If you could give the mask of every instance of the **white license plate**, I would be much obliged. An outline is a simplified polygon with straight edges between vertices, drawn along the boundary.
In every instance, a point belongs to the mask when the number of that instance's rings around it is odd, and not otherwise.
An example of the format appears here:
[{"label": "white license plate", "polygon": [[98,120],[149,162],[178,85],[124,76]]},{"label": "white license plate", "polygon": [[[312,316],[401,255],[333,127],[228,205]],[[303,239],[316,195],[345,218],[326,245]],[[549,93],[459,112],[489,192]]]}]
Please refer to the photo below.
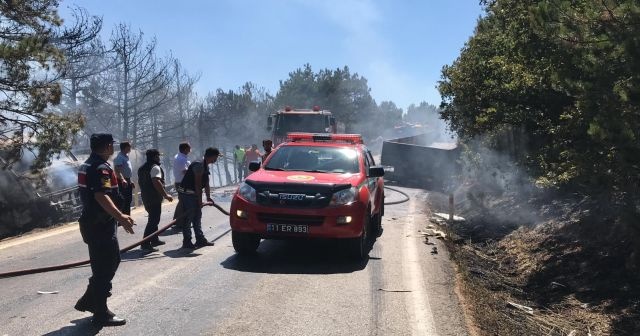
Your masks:
[{"label": "white license plate", "polygon": [[308,225],[283,224],[268,223],[270,224],[266,224],[266,231],[269,232],[285,233],[289,233],[308,234]]}]

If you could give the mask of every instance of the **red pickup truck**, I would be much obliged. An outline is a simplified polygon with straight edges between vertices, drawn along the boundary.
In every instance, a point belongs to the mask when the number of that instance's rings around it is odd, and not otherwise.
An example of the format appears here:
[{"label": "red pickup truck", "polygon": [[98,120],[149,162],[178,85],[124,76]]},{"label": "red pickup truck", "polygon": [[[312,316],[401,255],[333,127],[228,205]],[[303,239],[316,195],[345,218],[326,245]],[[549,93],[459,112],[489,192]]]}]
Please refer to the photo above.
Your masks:
[{"label": "red pickup truck", "polygon": [[337,239],[346,242],[350,254],[359,259],[367,258],[372,237],[380,235],[382,231],[381,223],[384,212],[384,168],[376,165],[371,154],[358,134],[331,134],[289,133],[286,142],[277,147],[264,163],[252,162],[249,168],[253,172],[239,187],[232,201],[230,221],[234,249],[241,254],[255,253],[262,239],[304,239],[308,238]]}]

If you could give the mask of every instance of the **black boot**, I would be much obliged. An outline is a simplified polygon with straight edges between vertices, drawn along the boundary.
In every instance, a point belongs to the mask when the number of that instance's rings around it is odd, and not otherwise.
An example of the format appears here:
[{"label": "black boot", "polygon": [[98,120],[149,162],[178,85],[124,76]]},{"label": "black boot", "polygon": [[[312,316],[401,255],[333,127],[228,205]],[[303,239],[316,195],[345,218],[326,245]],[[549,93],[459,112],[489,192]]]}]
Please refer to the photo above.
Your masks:
[{"label": "black boot", "polygon": [[181,248],[184,249],[195,249],[196,247],[190,240],[188,241],[184,240]]},{"label": "black boot", "polygon": [[208,246],[214,246],[214,243],[212,242],[207,241],[206,238],[202,237],[202,238],[196,240],[195,247],[198,248]]},{"label": "black boot", "polygon": [[78,300],[74,307],[76,310],[84,312],[87,311],[93,313],[96,311],[94,298],[93,297],[93,293],[91,287],[91,285],[89,285],[86,290],[82,297]]},{"label": "black boot", "polygon": [[108,308],[106,303],[108,298],[104,297],[105,298],[97,298],[96,301],[97,302],[96,307],[92,321],[95,325],[100,326],[118,326],[126,324],[126,320],[117,316],[112,312]]}]

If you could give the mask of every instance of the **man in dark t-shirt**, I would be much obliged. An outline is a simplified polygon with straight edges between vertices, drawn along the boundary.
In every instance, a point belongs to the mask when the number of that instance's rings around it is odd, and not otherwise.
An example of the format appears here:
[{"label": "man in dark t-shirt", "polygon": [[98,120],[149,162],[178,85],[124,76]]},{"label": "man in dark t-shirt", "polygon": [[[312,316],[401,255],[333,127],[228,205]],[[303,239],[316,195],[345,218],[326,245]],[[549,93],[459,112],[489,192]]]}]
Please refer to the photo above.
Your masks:
[{"label": "man in dark t-shirt", "polygon": [[[208,165],[216,162],[220,154],[219,149],[210,147],[205,150],[205,153],[202,161],[196,161],[190,164],[182,180],[179,190],[179,202],[183,204],[183,208],[186,214],[183,230],[183,243],[182,248],[191,249],[206,246],[213,246],[212,242],[207,241],[202,230],[201,225],[202,213],[201,209],[203,205],[202,198],[202,191],[205,190],[206,195],[206,199],[209,203],[213,203],[210,193],[209,178],[210,173],[208,167]],[[194,245],[191,240],[191,225],[193,225],[196,241]]]}]

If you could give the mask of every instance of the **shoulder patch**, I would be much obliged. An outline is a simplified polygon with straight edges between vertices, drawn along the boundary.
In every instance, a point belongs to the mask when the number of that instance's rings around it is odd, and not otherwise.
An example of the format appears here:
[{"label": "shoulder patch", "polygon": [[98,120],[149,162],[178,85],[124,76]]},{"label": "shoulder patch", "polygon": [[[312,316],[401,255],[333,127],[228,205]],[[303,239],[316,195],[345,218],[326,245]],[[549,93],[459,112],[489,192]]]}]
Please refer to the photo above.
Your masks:
[{"label": "shoulder patch", "polygon": [[101,179],[101,181],[102,187],[106,189],[110,189],[112,187],[111,178],[110,176],[103,176]]}]

